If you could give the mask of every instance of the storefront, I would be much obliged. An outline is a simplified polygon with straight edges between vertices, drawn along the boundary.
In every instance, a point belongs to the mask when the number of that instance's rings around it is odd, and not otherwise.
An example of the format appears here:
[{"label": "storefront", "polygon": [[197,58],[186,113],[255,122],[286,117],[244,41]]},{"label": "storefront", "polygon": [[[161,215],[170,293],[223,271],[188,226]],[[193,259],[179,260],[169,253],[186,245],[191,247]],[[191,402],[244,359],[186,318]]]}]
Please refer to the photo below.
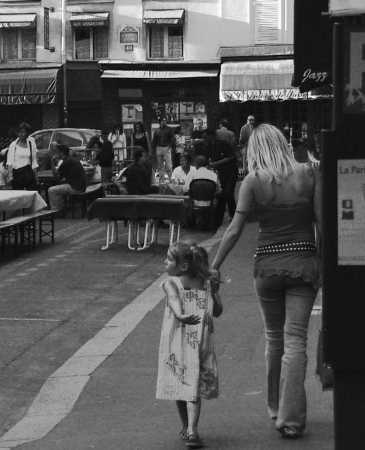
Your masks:
[{"label": "storefront", "polygon": [[26,121],[31,125],[33,130],[59,126],[61,117],[60,102],[60,88],[59,67],[38,68],[33,69],[21,70],[10,70],[8,69],[0,71],[0,136],[4,137],[8,135],[9,129],[16,127],[22,121]]},{"label": "storefront", "polygon": [[205,126],[215,123],[218,104],[218,64],[204,64],[170,63],[160,64],[148,63],[140,64],[134,63],[124,64],[102,63],[103,113],[105,126],[109,128],[117,124],[122,124],[128,135],[134,124],[139,121],[143,123],[147,131],[152,133],[159,125],[160,118],[165,117],[169,126],[175,127],[181,126],[184,135],[190,137],[197,122],[201,120]]},{"label": "storefront", "polygon": [[318,94],[311,92],[301,92],[299,88],[291,86],[294,72],[293,51],[293,45],[270,45],[257,47],[226,48],[221,50],[222,63],[220,77],[220,105],[221,114],[231,120],[232,126],[237,133],[249,114],[253,114],[258,122],[270,122],[285,130],[290,138],[294,139],[301,136],[303,130],[314,135],[322,128],[329,126],[331,103],[331,98],[326,94]]}]

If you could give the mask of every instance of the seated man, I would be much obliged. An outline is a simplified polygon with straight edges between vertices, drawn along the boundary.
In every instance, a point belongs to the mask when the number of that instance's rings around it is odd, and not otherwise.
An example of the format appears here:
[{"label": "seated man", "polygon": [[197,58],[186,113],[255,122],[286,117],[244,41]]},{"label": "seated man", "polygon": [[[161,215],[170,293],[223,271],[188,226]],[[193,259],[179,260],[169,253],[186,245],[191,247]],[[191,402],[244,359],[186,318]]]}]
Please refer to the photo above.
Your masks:
[{"label": "seated man", "polygon": [[70,157],[70,151],[68,147],[64,145],[58,145],[57,152],[59,157],[62,161],[56,169],[54,158],[51,158],[51,164],[52,170],[55,176],[62,183],[48,188],[48,196],[51,209],[56,209],[63,212],[65,208],[65,200],[68,194],[85,192],[86,188],[86,175],[84,169],[79,160]]},{"label": "seated man", "polygon": [[196,171],[190,172],[186,179],[184,187],[184,192],[188,192],[190,187],[190,183],[194,180],[199,179],[206,179],[211,180],[215,182],[217,187],[217,193],[220,189],[220,186],[217,174],[212,170],[207,167],[208,163],[207,159],[204,155],[200,155],[196,157],[195,161]]},{"label": "seated man", "polygon": [[152,186],[152,167],[147,160],[146,156],[146,152],[142,150],[136,150],[134,153],[134,163],[129,166],[124,173],[124,175],[126,178],[126,186],[128,194],[134,195],[138,195],[149,194],[158,192],[158,186]]},{"label": "seated man", "polygon": [[195,167],[191,165],[191,158],[189,154],[185,153],[183,153],[180,157],[180,165],[175,168],[170,179],[174,182],[178,184],[185,184],[186,180],[188,176],[192,176],[196,169]]}]

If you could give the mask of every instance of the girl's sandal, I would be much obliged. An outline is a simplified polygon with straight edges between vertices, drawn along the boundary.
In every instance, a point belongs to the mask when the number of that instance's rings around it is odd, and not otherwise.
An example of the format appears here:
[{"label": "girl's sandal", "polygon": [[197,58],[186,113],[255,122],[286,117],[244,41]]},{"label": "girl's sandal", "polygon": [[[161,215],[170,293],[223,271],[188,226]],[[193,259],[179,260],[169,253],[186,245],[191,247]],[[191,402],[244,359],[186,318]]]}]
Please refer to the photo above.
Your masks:
[{"label": "girl's sandal", "polygon": [[188,439],[188,435],[187,430],[188,429],[184,428],[179,432],[179,435],[181,439],[181,440],[186,441]]},{"label": "girl's sandal", "polygon": [[186,438],[185,445],[189,448],[200,448],[204,447],[203,441],[200,438],[198,434],[189,434],[191,435],[187,435],[187,440]]},{"label": "girl's sandal", "polygon": [[302,433],[290,427],[284,426],[278,430],[283,438],[288,439],[297,439],[301,437],[302,437]]}]

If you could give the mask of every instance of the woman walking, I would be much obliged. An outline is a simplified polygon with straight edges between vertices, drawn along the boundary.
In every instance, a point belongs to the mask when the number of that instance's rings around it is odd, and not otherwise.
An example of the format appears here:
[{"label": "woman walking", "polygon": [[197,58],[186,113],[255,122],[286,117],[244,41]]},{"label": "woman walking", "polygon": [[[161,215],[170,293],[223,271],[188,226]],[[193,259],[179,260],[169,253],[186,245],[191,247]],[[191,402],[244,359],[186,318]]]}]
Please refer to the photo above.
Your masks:
[{"label": "woman walking", "polygon": [[31,129],[30,125],[22,121],[18,128],[18,138],[16,139],[10,144],[7,156],[7,165],[12,178],[12,188],[20,190],[26,189],[29,190],[36,190],[37,188],[36,169],[38,168],[36,143],[33,138],[29,136]]},{"label": "woman walking", "polygon": [[108,136],[108,140],[112,143],[113,147],[114,155],[117,155],[118,161],[121,161],[127,159],[127,152],[126,137],[122,126],[115,125],[112,129]]},{"label": "woman walking", "polygon": [[225,259],[240,237],[249,213],[254,210],[259,220],[258,246],[255,254],[254,271],[255,286],[265,327],[266,347],[265,353],[267,366],[267,403],[269,416],[275,421],[277,429],[284,438],[297,438],[302,435],[306,424],[306,396],[304,384],[307,360],[306,347],[308,325],[319,281],[319,262],[316,250],[313,221],[320,225],[320,182],[316,170],[309,165],[297,163],[283,135],[274,125],[262,124],[253,130],[248,145],[248,174],[243,181],[240,189],[236,213],[222,240],[211,266],[218,271]]},{"label": "woman walking", "polygon": [[134,124],[134,125],[132,137],[132,146],[136,147],[140,147],[144,150],[150,155],[151,155],[151,144],[149,136],[144,127],[141,121]]}]

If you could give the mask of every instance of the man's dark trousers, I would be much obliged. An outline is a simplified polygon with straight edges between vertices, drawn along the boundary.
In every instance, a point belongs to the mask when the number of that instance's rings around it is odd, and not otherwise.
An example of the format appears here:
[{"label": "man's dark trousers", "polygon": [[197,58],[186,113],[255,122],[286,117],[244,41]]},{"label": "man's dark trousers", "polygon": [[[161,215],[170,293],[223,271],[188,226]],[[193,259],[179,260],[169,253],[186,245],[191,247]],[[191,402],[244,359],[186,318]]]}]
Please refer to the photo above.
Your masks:
[{"label": "man's dark trousers", "polygon": [[221,186],[222,190],[220,194],[218,194],[218,198],[216,212],[216,228],[222,225],[226,207],[227,204],[228,208],[229,214],[231,218],[234,216],[236,208],[236,204],[234,196],[237,179],[237,173],[229,174],[219,174],[219,179]]}]

